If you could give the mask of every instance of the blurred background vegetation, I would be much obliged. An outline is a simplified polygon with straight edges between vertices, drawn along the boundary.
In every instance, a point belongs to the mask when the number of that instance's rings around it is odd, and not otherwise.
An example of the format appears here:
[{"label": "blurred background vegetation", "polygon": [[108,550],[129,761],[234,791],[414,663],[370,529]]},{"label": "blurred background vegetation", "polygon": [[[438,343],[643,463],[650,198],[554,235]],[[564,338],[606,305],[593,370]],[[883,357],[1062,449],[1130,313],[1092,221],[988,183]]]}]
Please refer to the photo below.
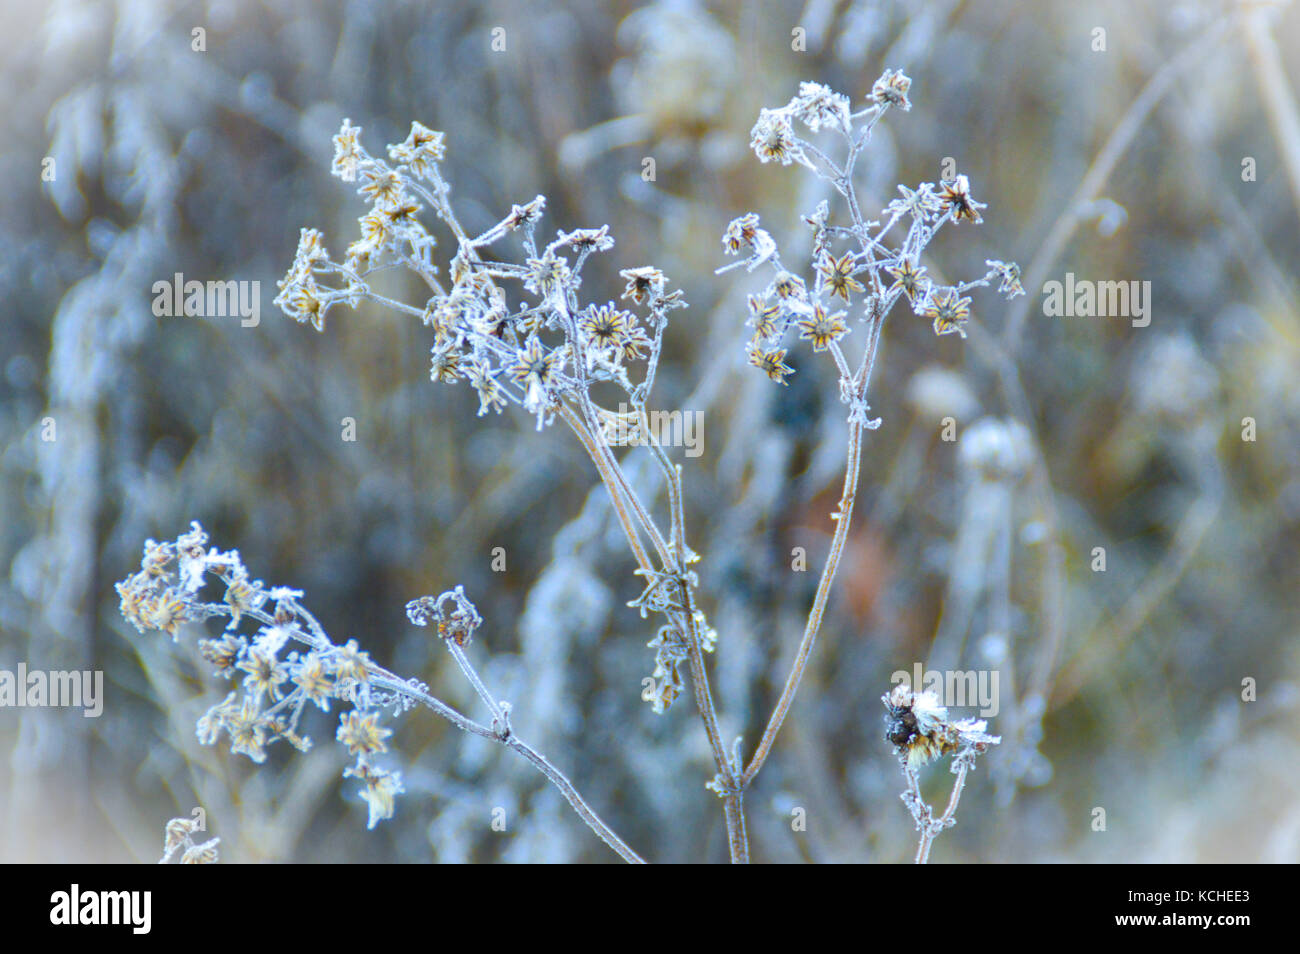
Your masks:
[{"label": "blurred background vegetation", "polygon": [[[712,671],[725,734],[754,746],[789,664],[829,541],[847,431],[830,366],[796,347],[788,390],[744,365],[744,272],[714,278],[726,222],[753,209],[796,261],[809,236],[799,219],[827,195],[805,171],[758,164],[746,143],[759,107],[783,105],[809,79],[861,99],[886,66],[911,75],[913,110],[887,116],[859,170],[868,213],[954,160],[987,208],[982,226],[949,229],[932,248],[931,273],[979,275],[988,257],[1026,266],[1028,299],[975,295],[972,339],[940,338],[902,308],[888,322],[871,400],[885,424],[866,443],[856,526],[816,657],[772,758],[746,801],[755,861],[908,861],[915,842],[881,717],[890,673],[923,662],[1000,672],[1002,745],[982,761],[934,861],[1300,861],[1300,753],[1296,589],[1300,518],[1300,154],[1291,128],[1300,63],[1300,10],[1220,2],[873,0],[732,3],[434,2],[5,2],[0,3],[4,125],[0,176],[0,669],[102,669],[108,698],[99,720],[68,710],[0,709],[0,860],[155,860],[166,820],[202,805],[227,861],[616,861],[536,772],[505,751],[419,712],[401,719],[392,742],[408,790],[393,819],[371,833],[326,715],[305,724],[319,745],[305,756],[278,748],[264,767],[195,741],[194,720],[225,692],[192,645],[137,635],[119,616],[113,584],[137,568],[144,538],[172,539],[196,519],[264,581],[298,587],[337,643],[354,637],[378,660],[481,718],[472,690],[402,610],[406,600],[462,583],[487,620],[472,650],[522,735],[565,771],[609,823],[651,861],[723,861],[727,851],[707,744],[688,698],[660,717],[639,699],[654,629],[623,605],[641,589],[586,457],[560,427],[538,434],[523,413],[479,419],[470,389],[429,383],[427,329],[376,307],[334,311],[323,336],[288,321],[269,304],[304,225],[340,250],[355,237],[362,201],[329,174],[332,133],[350,116],[372,152],[404,137],[412,119],[446,132],[453,200],[471,230],[542,192],[550,198],[544,229],[610,225],[618,246],[588,268],[584,291],[597,302],[618,296],[617,268],[657,264],[693,305],[673,314],[656,405],[703,412],[703,456],[683,461],[705,609],[721,636]],[[179,271],[191,280],[260,280],[262,323],[153,317],[151,286]],[[1152,282],[1153,322],[1044,317],[1041,283],[1064,276]],[[985,416],[1026,426],[1030,458],[990,471],[971,444],[940,439],[946,415],[962,433]],[[506,808],[508,831],[490,830],[492,808]],[[807,549],[809,572],[791,570],[794,547]],[[1258,680],[1258,701],[1242,702],[1242,679]],[[507,572],[491,571],[492,548],[505,547]],[[191,51],[192,28],[205,28],[207,52]],[[928,776],[940,798],[950,779],[936,767]],[[356,419],[357,442],[339,439],[345,417]],[[56,159],[56,180],[41,182],[42,158]],[[424,300],[394,275],[392,295]]]}]

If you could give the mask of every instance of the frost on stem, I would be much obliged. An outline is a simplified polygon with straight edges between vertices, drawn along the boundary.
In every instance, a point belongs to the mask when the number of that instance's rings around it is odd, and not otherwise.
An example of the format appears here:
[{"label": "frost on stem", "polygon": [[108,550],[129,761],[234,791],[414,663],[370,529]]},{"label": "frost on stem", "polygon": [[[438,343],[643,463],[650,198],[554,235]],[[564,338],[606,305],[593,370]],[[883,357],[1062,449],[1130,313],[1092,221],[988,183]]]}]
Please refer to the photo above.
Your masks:
[{"label": "frost on stem", "polygon": [[[932,840],[942,831],[955,825],[955,813],[963,790],[967,772],[974,768],[976,758],[1001,741],[1000,737],[987,734],[985,721],[972,719],[951,720],[947,710],[931,691],[916,692],[903,683],[881,698],[887,710],[885,739],[893,745],[901,763],[907,787],[901,797],[911,813],[921,837],[916,860],[919,864],[927,861]],[[947,808],[938,818],[921,796],[919,779],[921,767],[945,755],[952,755],[951,772],[957,776]]]},{"label": "frost on stem", "polygon": [[[749,324],[754,330],[746,349],[749,363],[781,385],[796,369],[787,363],[787,335],[793,330],[817,352],[829,352],[841,377],[841,399],[849,408],[849,420],[874,429],[880,421],[868,418],[869,407],[862,392],[868,372],[866,357],[855,373],[846,358],[842,341],[852,330],[849,310],[857,306],[857,319],[877,326],[904,295],[912,311],[930,322],[936,335],[966,335],[971,299],[962,293],[997,279],[999,292],[1010,298],[1022,293],[1018,265],[989,260],[983,277],[953,285],[938,285],[927,276],[920,257],[941,227],[950,223],[980,223],[983,205],[973,198],[968,177],[961,173],[938,183],[922,182],[915,189],[899,186],[900,197],[884,207],[877,221],[863,218],[851,174],[876,122],[891,108],[909,110],[911,80],[899,70],[888,70],[874,83],[866,105],[854,113],[850,99],[818,83],[801,83],[798,94],[781,108],[763,108],[751,133],[751,145],[760,161],[802,165],[830,183],[844,200],[847,216],[842,224],[832,224],[830,204],[824,200],[802,220],[813,231],[812,256],[803,278],[783,264],[777,243],[752,211],[731,221],[722,235],[724,252],[742,259],[717,270],[770,268],[772,277],[765,289],[749,297]],[[800,125],[810,134],[833,133],[845,156],[840,160],[797,131]],[[874,354],[869,340],[863,352]]]}]

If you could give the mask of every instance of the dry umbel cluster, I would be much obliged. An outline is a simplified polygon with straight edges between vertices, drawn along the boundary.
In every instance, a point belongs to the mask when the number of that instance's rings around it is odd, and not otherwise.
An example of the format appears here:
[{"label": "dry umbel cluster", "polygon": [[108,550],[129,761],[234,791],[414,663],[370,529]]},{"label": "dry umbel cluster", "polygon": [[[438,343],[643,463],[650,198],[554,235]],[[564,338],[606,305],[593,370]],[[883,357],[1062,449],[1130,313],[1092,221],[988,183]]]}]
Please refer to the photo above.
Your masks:
[{"label": "dry umbel cluster", "polygon": [[[588,453],[636,562],[644,590],[628,605],[658,619],[652,671],[643,698],[662,714],[690,688],[717,768],[708,785],[722,801],[732,862],[749,861],[743,798],[771,752],[815,646],[852,520],[864,433],[881,426],[867,399],[884,323],[901,301],[939,334],[966,335],[973,288],[991,286],[1009,298],[1022,293],[1017,266],[992,259],[975,279],[946,285],[930,278],[921,257],[940,228],[979,225],[982,210],[965,175],[905,188],[872,220],[863,215],[853,177],[876,124],[891,110],[910,110],[910,79],[892,69],[881,76],[860,105],[818,83],[803,83],[787,106],[762,110],[750,138],[760,161],[801,166],[831,184],[844,209],[822,202],[802,219],[812,233],[812,260],[797,266],[782,259],[778,242],[752,212],[733,219],[722,237],[723,251],[740,258],[717,272],[741,268],[766,280],[749,298],[747,361],[779,385],[797,370],[787,359],[800,341],[834,362],[848,425],[843,486],[830,550],[790,673],[758,743],[746,758],[742,739],[723,741],[705,659],[721,642],[703,610],[683,502],[682,473],[650,425],[652,392],[671,313],[687,304],[663,272],[650,264],[624,267],[618,301],[582,297],[585,263],[615,247],[607,226],[542,234],[543,195],[522,203],[480,235],[468,235],[454,212],[443,174],[444,135],[414,122],[405,141],[387,146],[387,160],[364,149],[360,128],[345,120],[334,142],[333,172],[367,201],[358,237],[339,258],[328,253],[320,232],[306,228],[275,303],[287,314],[322,331],[333,306],[373,301],[419,321],[431,337],[431,379],[474,389],[481,415],[521,407],[540,430],[561,423]],[[392,732],[383,721],[422,704],[464,729],[513,749],[546,775],[592,829],[627,861],[643,860],[593,812],[563,774],[515,734],[508,705],[490,693],[467,654],[470,639],[484,621],[459,588],[407,604],[412,623],[433,626],[492,717],[480,724],[433,697],[422,682],[401,678],[375,663],[353,640],[338,646],[302,602],[302,592],[252,581],[237,552],[207,549],[207,536],[198,524],[172,543],[147,542],[141,570],[119,586],[123,612],[140,630],[162,630],[176,637],[181,624],[226,617],[225,632],[200,644],[218,676],[240,685],[199,721],[199,740],[207,745],[227,736],[231,749],[259,762],[276,740],[305,751],[311,744],[299,725],[308,709],[341,710],[336,735],[354,761],[344,774],[360,780],[371,826],[390,816],[403,789],[400,772],[380,762]],[[934,835],[948,825],[972,758],[997,739],[899,699],[890,710],[922,713],[906,736],[891,730],[890,740],[909,753],[927,739],[928,754],[952,754],[959,782],[949,812],[935,820],[916,790],[920,760],[903,757],[911,809],[922,831],[921,862]],[[396,267],[413,271],[429,290],[426,301],[408,304],[374,291],[370,277]],[[649,454],[662,479],[662,499],[646,497],[635,485],[613,447],[629,444],[630,454]],[[435,262],[437,243],[424,218],[434,217],[455,241],[445,272]],[[205,602],[201,590],[215,580],[225,587],[219,601]]]}]

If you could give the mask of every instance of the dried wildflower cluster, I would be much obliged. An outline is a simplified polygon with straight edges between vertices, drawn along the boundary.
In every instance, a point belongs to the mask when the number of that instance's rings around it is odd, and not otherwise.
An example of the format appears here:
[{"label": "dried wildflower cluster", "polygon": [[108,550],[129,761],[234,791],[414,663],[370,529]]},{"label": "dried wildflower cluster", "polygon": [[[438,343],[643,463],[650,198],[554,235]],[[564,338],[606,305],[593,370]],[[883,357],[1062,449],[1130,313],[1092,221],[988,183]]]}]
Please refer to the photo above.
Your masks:
[{"label": "dried wildflower cluster", "polygon": [[[361,130],[346,120],[334,141],[333,173],[357,187],[371,208],[360,219],[361,238],[351,244],[342,263],[331,260],[316,230],[303,229],[294,261],[282,282],[276,302],[289,316],[323,330],[326,311],[334,304],[371,300],[419,318],[432,331],[431,379],[448,383],[466,380],[478,395],[480,415],[515,403],[536,417],[538,430],[566,412],[574,429],[599,444],[655,443],[645,414],[670,310],[687,306],[680,290],[670,290],[665,274],[651,265],[621,270],[624,285],[619,301],[583,303],[579,298],[582,270],[589,256],[614,247],[607,227],[560,232],[546,245],[536,236],[547,199],[539,194],[477,237],[469,237],[454,214],[439,164],[444,157],[443,134],[414,123],[406,142],[388,146],[389,163],[370,155],[359,142]],[[687,608],[686,590],[696,584],[686,565],[699,558],[673,541],[659,548],[659,566],[641,568],[650,581],[643,595],[629,605],[669,616],[675,636],[660,635],[648,645],[656,650],[653,688],[642,694],[659,714],[682,692],[688,630],[693,627],[704,652],[712,651],[716,637],[699,608]],[[433,293],[420,308],[375,294],[367,277],[396,264],[418,273]],[[426,208],[451,231],[457,245],[444,282],[432,258],[436,242],[417,216]],[[512,236],[518,239],[522,263],[485,259],[486,250]],[[624,399],[617,411],[593,398],[591,388],[596,382],[611,382]],[[504,287],[512,281],[523,288],[512,302]]]},{"label": "dried wildflower cluster", "polygon": [[[332,642],[317,619],[301,604],[302,592],[251,580],[237,552],[207,549],[208,535],[196,521],[189,532],[170,542],[146,541],[140,571],[117,585],[123,616],[141,632],[164,631],[177,641],[181,624],[230,617],[222,636],[199,640],[200,652],[222,679],[240,678],[240,687],[200,718],[196,729],[200,744],[213,745],[224,731],[232,751],[264,763],[268,746],[281,739],[305,753],[312,741],[298,732],[299,721],[309,704],[328,712],[332,701],[343,703],[335,736],[355,760],[342,774],[364,782],[360,795],[369,807],[368,829],[393,816],[396,796],[404,792],[400,773],[379,766],[374,759],[388,751],[387,740],[394,733],[381,722],[385,713],[395,716],[420,705],[432,710],[465,731],[501,743],[518,752],[556,785],[587,825],[629,863],[643,860],[598,817],[560,771],[511,731],[508,704],[493,699],[463,651],[483,620],[460,586],[436,598],[424,596],[407,604],[408,617],[417,625],[435,624],[438,634],[492,714],[491,726],[480,725],[429,694],[427,685],[415,679],[404,680],[375,663],[354,639],[341,646]],[[164,861],[182,842],[194,849],[194,860],[216,860],[216,841],[196,846],[186,839],[194,827],[188,819],[176,819],[168,825]],[[226,585],[221,602],[204,602],[200,594],[209,576]],[[241,634],[241,624],[254,631]]]},{"label": "dried wildflower cluster", "polygon": [[[655,267],[633,267],[619,273],[626,284],[619,302],[582,304],[578,297],[583,266],[591,255],[614,247],[607,227],[561,232],[544,244],[536,234],[547,201],[540,195],[511,212],[483,234],[471,238],[464,232],[449,203],[450,188],[439,170],[444,155],[443,134],[414,123],[405,142],[388,146],[389,162],[370,155],[360,143],[361,129],[345,121],[334,141],[333,173],[357,187],[370,209],[359,219],[361,237],[350,245],[342,262],[332,261],[316,230],[303,229],[293,263],[274,302],[289,316],[323,330],[326,313],[333,304],[373,300],[420,318],[432,330],[431,379],[444,382],[467,381],[479,398],[481,414],[515,403],[537,416],[539,430],[564,399],[590,407],[599,424],[607,423],[587,390],[594,381],[611,381],[643,403],[652,382],[669,310],[686,306],[680,291],[669,291],[667,277]],[[374,294],[367,278],[394,265],[408,267],[422,278],[432,293],[420,308]],[[426,208],[452,232],[457,246],[445,282],[432,258],[436,241],[418,217]],[[485,250],[510,236],[517,236],[523,262],[486,260]],[[523,292],[512,302],[502,283],[521,284]]]},{"label": "dried wildflower cluster", "polygon": [[[930,845],[936,835],[955,824],[955,813],[962,793],[967,772],[973,768],[977,757],[1002,740],[986,732],[987,722],[974,719],[952,720],[934,692],[916,691],[906,684],[900,684],[881,698],[887,712],[885,739],[893,745],[902,765],[907,787],[901,796],[913,817],[921,837],[916,860],[923,864],[928,858]],[[951,770],[957,777],[949,804],[941,816],[937,817],[921,796],[918,773],[924,765],[945,755],[952,755]]]},{"label": "dried wildflower cluster", "polygon": [[[199,719],[196,733],[201,744],[214,745],[224,732],[232,750],[262,764],[270,745],[282,739],[303,753],[311,747],[311,739],[298,731],[301,718],[309,705],[327,713],[335,700],[343,705],[335,736],[356,760],[343,774],[363,781],[362,798],[369,804],[369,827],[393,815],[395,796],[403,791],[400,774],[377,766],[375,757],[386,752],[391,731],[380,723],[386,709],[399,714],[417,703],[410,690],[421,692],[428,688],[414,681],[405,684],[375,664],[353,639],[341,646],[333,644],[313,616],[300,603],[302,592],[283,587],[269,587],[250,579],[237,551],[207,550],[208,534],[194,521],[189,532],[170,542],[146,541],[140,571],[117,585],[123,616],[141,632],[163,631],[177,641],[180,624],[218,617],[230,618],[222,635],[200,640],[200,652],[221,679],[239,681],[239,687]],[[226,586],[221,602],[204,602],[201,593],[210,576]]]},{"label": "dried wildflower cluster", "polygon": [[[751,272],[767,265],[772,279],[760,293],[749,296],[747,323],[754,331],[746,350],[751,364],[782,385],[794,370],[787,362],[786,336],[793,330],[817,352],[830,352],[841,375],[841,399],[850,406],[850,419],[866,422],[867,405],[854,384],[866,378],[862,365],[855,375],[840,344],[859,321],[871,324],[863,361],[872,355],[879,324],[903,295],[915,313],[929,319],[937,335],[955,333],[964,337],[971,314],[967,290],[998,280],[998,291],[1010,298],[1023,293],[1016,264],[987,260],[988,271],[979,279],[945,286],[931,280],[921,262],[923,253],[940,228],[947,223],[980,223],[983,205],[972,197],[967,175],[956,175],[939,183],[923,182],[913,190],[899,185],[901,196],[885,206],[878,221],[864,219],[852,181],[855,164],[876,123],[891,107],[908,111],[911,80],[898,70],[888,70],[874,84],[865,106],[854,112],[848,97],[817,83],[801,83],[798,95],[780,109],[763,109],[751,133],[751,145],[761,162],[799,163],[832,184],[845,201],[848,217],[846,224],[832,224],[829,202],[823,201],[803,219],[812,232],[811,274],[803,277],[785,266],[772,235],[760,226],[759,216],[751,212],[730,222],[721,239],[725,251],[743,260],[717,270],[721,273],[740,266]],[[831,132],[846,145],[847,156],[839,162],[796,132],[801,125],[810,133]]]},{"label": "dried wildflower cluster", "polygon": [[219,838],[214,838],[202,843],[195,843],[194,833],[199,830],[199,821],[192,818],[179,817],[169,821],[165,827],[165,835],[163,853],[158,863],[165,864],[173,857],[178,850],[183,849],[180,860],[180,864],[216,864],[219,860]]}]

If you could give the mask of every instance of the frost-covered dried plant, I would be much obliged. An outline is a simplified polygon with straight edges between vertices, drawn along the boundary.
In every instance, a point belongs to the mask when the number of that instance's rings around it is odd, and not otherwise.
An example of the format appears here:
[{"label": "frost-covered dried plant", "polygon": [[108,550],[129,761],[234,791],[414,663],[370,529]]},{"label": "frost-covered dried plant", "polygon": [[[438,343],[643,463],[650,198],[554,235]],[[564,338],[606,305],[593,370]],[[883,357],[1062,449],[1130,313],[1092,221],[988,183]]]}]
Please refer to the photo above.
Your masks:
[{"label": "frost-covered dried plant", "polygon": [[[681,471],[658,441],[648,408],[671,312],[687,304],[660,269],[648,264],[623,268],[619,301],[582,298],[583,266],[615,245],[607,227],[559,231],[548,241],[539,228],[547,200],[539,194],[475,237],[467,233],[453,210],[443,173],[444,134],[414,122],[405,141],[387,146],[387,161],[366,151],[359,128],[346,119],[334,140],[333,172],[365,198],[359,236],[339,258],[326,251],[320,231],[305,228],[275,302],[286,314],[323,332],[330,308],[373,301],[419,321],[431,334],[431,379],[474,388],[482,415],[516,404],[543,429],[559,420],[575,435],[597,469],[645,587],[629,606],[662,619],[652,641],[654,668],[642,697],[662,714],[691,686],[717,769],[708,786],[722,799],[732,862],[749,860],[742,799],[772,749],[816,641],[850,524],[864,432],[879,427],[866,398],[885,319],[901,297],[940,334],[964,334],[972,313],[966,291],[994,282],[1007,297],[1022,293],[1017,266],[991,260],[983,277],[949,286],[928,278],[921,256],[939,229],[949,223],[980,223],[980,209],[965,175],[906,189],[874,221],[864,218],[853,173],[876,123],[891,109],[910,110],[908,77],[890,69],[875,83],[863,108],[821,84],[805,83],[787,106],[761,111],[750,141],[760,161],[802,165],[831,183],[847,207],[846,223],[834,225],[828,201],[804,217],[814,236],[809,272],[801,276],[783,262],[776,241],[751,212],[732,221],[722,239],[725,251],[744,258],[725,268],[769,269],[771,281],[749,299],[749,362],[782,385],[794,370],[786,361],[791,331],[834,361],[848,420],[846,471],[833,542],[789,677],[753,755],[745,762],[741,738],[724,745],[704,658],[719,642],[700,605],[695,553],[687,542]],[[142,571],[122,586],[123,610],[137,626],[175,633],[180,623],[224,614],[232,619],[226,635],[202,645],[223,676],[244,672],[242,699],[231,696],[206,716],[199,733],[209,743],[224,729],[236,750],[260,761],[266,744],[281,738],[304,748],[297,721],[310,702],[325,710],[334,699],[346,707],[337,735],[358,761],[347,773],[363,779],[372,823],[391,815],[401,777],[373,762],[391,732],[378,724],[381,713],[423,703],[466,729],[519,750],[558,786],[588,824],[627,860],[641,860],[594,815],[563,776],[513,735],[507,706],[491,697],[463,650],[481,619],[459,589],[407,605],[413,623],[433,624],[491,714],[491,726],[480,726],[429,696],[425,685],[400,679],[375,665],[356,645],[334,646],[294,591],[251,583],[236,553],[202,552],[206,538],[197,525],[174,544],[148,544]],[[612,449],[627,444],[650,456],[663,479],[665,513],[659,516]],[[400,302],[374,291],[371,278],[395,267],[411,270],[429,290],[423,303]],[[444,272],[435,262],[436,239],[422,216],[427,213],[451,234],[455,247]],[[203,573],[215,573],[228,587],[223,603],[200,603],[197,593]],[[838,162],[797,128],[839,141],[845,154]],[[851,362],[846,337],[861,323],[861,356]],[[234,632],[245,617],[261,625],[249,638]]]},{"label": "frost-covered dried plant", "polygon": [[[964,788],[967,772],[974,768],[975,758],[1000,741],[1000,737],[988,735],[986,721],[973,719],[951,720],[947,710],[932,691],[916,691],[906,685],[898,685],[881,699],[887,711],[886,740],[893,744],[900,759],[907,787],[902,796],[921,834],[915,861],[919,864],[927,863],[934,837],[955,824],[955,814]],[[948,804],[943,814],[937,818],[920,793],[920,768],[943,755],[952,755],[951,772],[957,776]]]},{"label": "frost-covered dried plant", "polygon": [[[985,261],[988,270],[982,277],[952,285],[941,285],[929,278],[921,261],[926,248],[944,224],[980,223],[983,205],[973,198],[968,176],[959,174],[938,183],[922,182],[912,189],[899,185],[900,197],[887,204],[876,221],[864,217],[854,182],[854,170],[876,124],[890,108],[910,110],[910,79],[900,71],[888,69],[872,87],[869,104],[854,113],[847,98],[817,83],[802,83],[797,96],[781,109],[764,109],[752,131],[751,145],[761,162],[799,163],[830,183],[847,207],[848,223],[833,225],[829,202],[823,201],[803,221],[813,231],[811,274],[800,275],[783,264],[777,243],[752,212],[732,221],[721,239],[726,252],[745,256],[717,272],[743,267],[749,273],[765,267],[772,276],[765,288],[748,300],[754,334],[748,346],[749,362],[782,385],[795,369],[786,363],[785,339],[792,329],[817,352],[829,352],[838,372],[840,399],[848,408],[848,443],[844,485],[831,546],[792,671],[743,780],[750,781],[766,759],[795,693],[816,640],[849,529],[856,492],[864,431],[879,428],[881,419],[870,417],[867,395],[884,321],[903,296],[913,312],[930,320],[936,336],[955,333],[964,338],[971,315],[967,290],[997,281],[997,290],[1009,299],[1023,293],[1018,265],[995,260]],[[839,161],[795,131],[800,123],[812,133],[831,130],[846,154]],[[845,340],[853,326],[847,310],[856,306],[858,321],[866,324],[860,358],[851,362]]]},{"label": "frost-covered dried plant", "polygon": [[[393,815],[397,796],[404,792],[400,773],[377,763],[394,731],[382,722],[423,704],[461,729],[501,743],[523,755],[559,788],[585,822],[628,862],[642,860],[593,813],[561,773],[511,731],[508,703],[494,701],[462,650],[483,620],[459,587],[436,598],[423,597],[408,604],[408,617],[419,626],[436,621],[436,630],[494,716],[490,727],[479,724],[428,694],[428,686],[414,679],[403,679],[374,662],[354,639],[342,645],[332,642],[313,614],[300,601],[304,593],[285,587],[270,587],[250,578],[238,552],[207,548],[208,534],[196,523],[173,542],[146,541],[140,571],[117,585],[123,616],[142,632],[163,631],[178,641],[180,626],[221,616],[230,619],[221,636],[200,640],[200,652],[221,679],[239,678],[239,687],[198,720],[197,733],[200,744],[213,745],[225,734],[231,750],[259,763],[266,761],[268,746],[282,740],[302,753],[311,749],[312,739],[299,731],[304,712],[313,707],[327,713],[336,701],[341,706],[335,737],[355,760],[342,774],[364,783],[359,795],[369,807],[369,829]],[[226,587],[220,602],[204,602],[202,592],[211,576]]]}]

